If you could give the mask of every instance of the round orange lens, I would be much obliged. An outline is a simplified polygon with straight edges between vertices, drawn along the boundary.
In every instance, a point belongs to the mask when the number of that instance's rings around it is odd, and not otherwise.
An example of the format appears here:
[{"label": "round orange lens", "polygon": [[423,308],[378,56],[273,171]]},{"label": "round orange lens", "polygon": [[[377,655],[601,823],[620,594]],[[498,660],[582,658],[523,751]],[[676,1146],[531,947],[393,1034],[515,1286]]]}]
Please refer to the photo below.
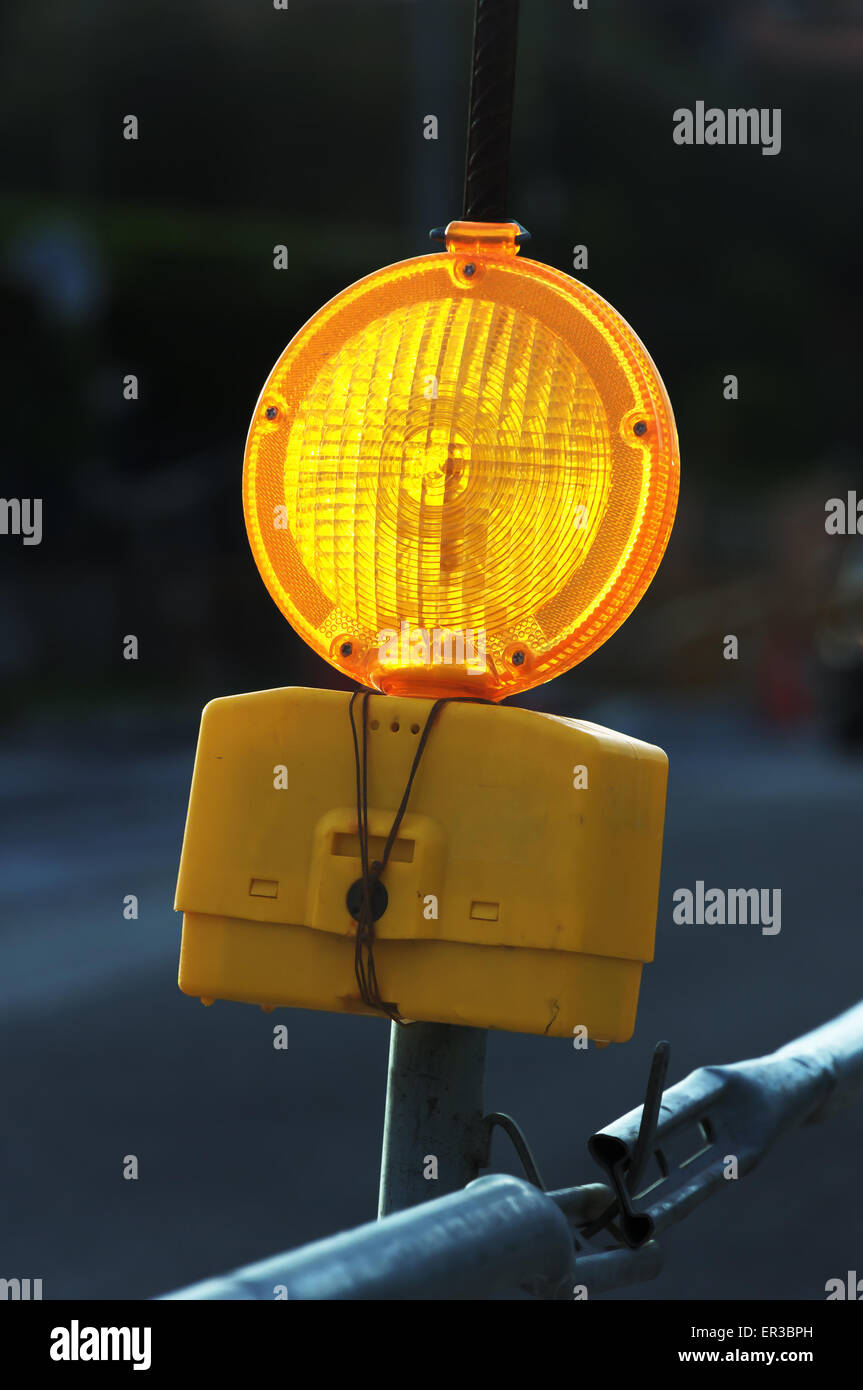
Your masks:
[{"label": "round orange lens", "polygon": [[247,528],[256,563],[276,604],[312,648],[354,680],[387,693],[473,696],[496,700],[546,681],[582,660],[616,630],[643,595],[662,557],[674,518],[679,476],[677,437],[669,399],[648,353],[624,320],[598,295],[559,271],[518,257],[517,224],[451,223],[445,252],[390,265],[349,287],[317,312],[284,351],[265,385],[252,422],[245,455],[244,498]]}]

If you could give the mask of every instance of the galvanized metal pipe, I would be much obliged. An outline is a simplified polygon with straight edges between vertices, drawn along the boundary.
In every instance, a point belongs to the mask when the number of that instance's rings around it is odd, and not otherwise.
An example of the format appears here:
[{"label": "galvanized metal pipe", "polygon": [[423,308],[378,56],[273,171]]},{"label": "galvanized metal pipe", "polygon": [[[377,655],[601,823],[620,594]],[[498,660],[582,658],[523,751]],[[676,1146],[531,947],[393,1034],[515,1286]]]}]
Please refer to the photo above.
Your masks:
[{"label": "galvanized metal pipe", "polygon": [[[491,1174],[476,1181],[468,1190],[450,1194],[430,1203],[366,1225],[167,1295],[168,1300],[420,1300],[485,1299],[527,1285],[543,1298],[570,1298],[577,1279],[572,1238],[566,1217],[550,1198],[520,1178]],[[585,1272],[603,1286],[610,1274],[600,1265]],[[629,1273],[618,1271],[622,1282],[629,1282]]]},{"label": "galvanized metal pipe", "polygon": [[417,1023],[406,1026],[392,1025],[390,1047],[378,1217],[460,1190],[477,1177],[488,1156],[488,1131],[483,1122],[483,1097],[487,1030],[449,1025]]},{"label": "galvanized metal pipe", "polygon": [[[726,1188],[725,1156],[735,1156],[740,1177],[751,1171],[782,1136],[800,1125],[818,1122],[858,1099],[863,1091],[863,1003],[761,1058],[698,1069],[664,1093],[651,1147],[653,1153],[674,1141],[692,1146],[684,1163],[672,1164],[659,1179],[660,1166],[654,1165],[649,1216],[656,1235],[682,1219],[714,1191]],[[638,1107],[590,1138],[589,1149],[610,1175],[626,1178],[638,1143],[642,1112]]]},{"label": "galvanized metal pipe", "polygon": [[[485,1298],[521,1287],[545,1298],[573,1298],[584,1285],[590,1296],[656,1276],[662,1257],[655,1241],[636,1249],[575,1254],[571,1229],[595,1220],[609,1203],[610,1191],[599,1184],[547,1193],[520,1179],[495,1174],[470,1182],[470,1172],[486,1161],[487,1127],[482,1124],[482,1076],[486,1038],[481,1030],[415,1024],[392,1039],[381,1205],[415,1205],[382,1220],[168,1295],[171,1299],[419,1299]],[[839,1018],[790,1043],[767,1058],[700,1070],[665,1093],[656,1137],[659,1142],[688,1125],[702,1149],[667,1175],[668,1191],[650,1209],[658,1231],[678,1220],[724,1182],[724,1154],[738,1154],[741,1174],[751,1168],[778,1137],[793,1125],[820,1120],[856,1098],[863,1087],[863,1004]],[[641,1119],[639,1108],[595,1136],[608,1165],[628,1161],[636,1149]],[[423,1176],[422,1150],[441,1158],[439,1182],[468,1188],[439,1197],[442,1188]]]},{"label": "galvanized metal pipe", "polygon": [[590,1298],[617,1289],[651,1281],[661,1273],[663,1261],[662,1251],[657,1242],[652,1240],[637,1250],[615,1250],[579,1257],[575,1267],[575,1286],[584,1286]]}]

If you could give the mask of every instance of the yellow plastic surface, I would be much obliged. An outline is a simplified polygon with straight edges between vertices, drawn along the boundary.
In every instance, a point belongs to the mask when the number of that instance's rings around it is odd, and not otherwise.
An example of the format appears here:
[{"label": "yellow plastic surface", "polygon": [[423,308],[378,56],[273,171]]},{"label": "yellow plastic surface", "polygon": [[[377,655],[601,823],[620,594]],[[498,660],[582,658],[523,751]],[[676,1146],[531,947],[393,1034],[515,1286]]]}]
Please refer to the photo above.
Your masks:
[{"label": "yellow plastic surface", "polygon": [[292,340],[271,372],[255,410],[246,447],[244,489],[246,524],[255,560],[274,601],[311,648],[358,682],[390,694],[473,695],[495,701],[548,680],[588,656],[624,622],[650,583],[666,546],[677,504],[679,465],[676,431],[668,396],[646,349],[623,318],[595,292],[559,271],[518,255],[517,225],[455,222],[447,228],[447,251],[393,264],[350,286],[317,312]]},{"label": "yellow plastic surface", "polygon": [[[382,997],[396,1002],[404,1018],[566,1036],[581,1024],[595,1040],[626,1041],[634,1026],[642,963],[652,960],[668,763],[662,750],[597,726],[504,706],[454,703],[443,708],[429,738],[390,862],[382,875],[390,903],[376,925],[375,959]],[[346,693],[288,688],[214,700],[203,713],[176,899],[184,918],[179,984],[187,995],[365,1014],[354,974],[355,927],[344,898],[360,874],[354,757]],[[373,859],[392,824],[431,701],[375,695],[369,709],[369,826]]]}]

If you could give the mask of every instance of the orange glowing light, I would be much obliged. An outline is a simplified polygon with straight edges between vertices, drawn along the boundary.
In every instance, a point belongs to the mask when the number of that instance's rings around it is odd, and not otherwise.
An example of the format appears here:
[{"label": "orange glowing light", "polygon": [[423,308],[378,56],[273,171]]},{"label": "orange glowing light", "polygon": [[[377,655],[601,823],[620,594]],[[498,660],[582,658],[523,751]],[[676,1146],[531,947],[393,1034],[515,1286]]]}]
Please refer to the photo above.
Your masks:
[{"label": "orange glowing light", "polygon": [[581,661],[610,636],[632,612],[658,568],[674,520],[679,478],[678,438],[667,393],[646,350],[628,324],[597,294],[558,270],[519,257],[518,225],[453,222],[446,230],[446,251],[397,263],[353,284],[318,311],[291,341],[270,374],[256,408],[246,445],[244,491],[246,523],[255,561],[278,608],[313,649],[355,681],[390,694],[472,696],[495,700],[542,683]]}]

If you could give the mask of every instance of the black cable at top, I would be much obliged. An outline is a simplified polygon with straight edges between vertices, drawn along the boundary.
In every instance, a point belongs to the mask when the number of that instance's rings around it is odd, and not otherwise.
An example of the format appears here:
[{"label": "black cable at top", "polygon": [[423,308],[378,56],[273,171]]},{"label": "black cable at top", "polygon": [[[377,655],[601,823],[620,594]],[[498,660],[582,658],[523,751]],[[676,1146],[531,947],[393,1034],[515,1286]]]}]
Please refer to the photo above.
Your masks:
[{"label": "black cable at top", "polygon": [[519,8],[518,0],[476,0],[472,74],[468,124],[463,219],[474,221],[507,221],[506,204]]}]

